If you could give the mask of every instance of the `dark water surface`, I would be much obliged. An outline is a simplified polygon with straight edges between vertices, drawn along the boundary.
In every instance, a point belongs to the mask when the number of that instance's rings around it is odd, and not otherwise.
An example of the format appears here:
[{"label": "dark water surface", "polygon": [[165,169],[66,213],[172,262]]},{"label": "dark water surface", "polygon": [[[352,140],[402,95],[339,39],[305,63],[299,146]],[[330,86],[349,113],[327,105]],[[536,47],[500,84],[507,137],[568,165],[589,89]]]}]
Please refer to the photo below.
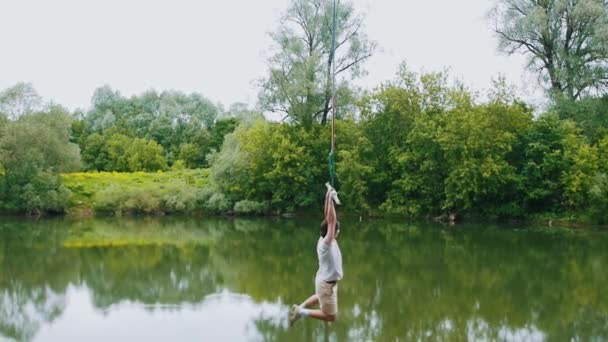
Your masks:
[{"label": "dark water surface", "polygon": [[317,222],[310,220],[258,220],[144,218],[140,219],[51,220],[35,221],[0,219],[0,340],[37,341],[296,341],[524,340],[531,341],[608,340],[608,232],[588,230],[543,229],[463,225],[451,228],[384,221],[344,222],[340,241],[344,262],[345,277],[339,286],[339,321],[330,325],[307,319],[288,329],[286,316],[290,304],[302,301],[313,292],[313,277],[316,267]]}]

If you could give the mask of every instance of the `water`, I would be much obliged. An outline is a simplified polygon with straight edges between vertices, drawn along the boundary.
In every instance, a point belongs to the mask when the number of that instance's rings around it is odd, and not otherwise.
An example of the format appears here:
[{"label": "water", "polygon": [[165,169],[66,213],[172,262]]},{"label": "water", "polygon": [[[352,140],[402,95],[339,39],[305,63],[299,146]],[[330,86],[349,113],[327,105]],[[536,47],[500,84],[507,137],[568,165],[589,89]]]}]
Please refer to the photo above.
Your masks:
[{"label": "water", "polygon": [[50,341],[291,341],[528,340],[608,340],[608,271],[608,235],[603,231],[476,226],[443,227],[379,221],[363,222],[344,222],[340,242],[344,260],[345,279],[339,284],[339,321],[330,325],[307,319],[288,329],[286,316],[290,304],[300,302],[312,294],[316,259],[317,222],[303,219],[284,220],[174,219],[100,219],[80,221],[55,220],[33,221],[3,219],[0,223],[0,340]]}]

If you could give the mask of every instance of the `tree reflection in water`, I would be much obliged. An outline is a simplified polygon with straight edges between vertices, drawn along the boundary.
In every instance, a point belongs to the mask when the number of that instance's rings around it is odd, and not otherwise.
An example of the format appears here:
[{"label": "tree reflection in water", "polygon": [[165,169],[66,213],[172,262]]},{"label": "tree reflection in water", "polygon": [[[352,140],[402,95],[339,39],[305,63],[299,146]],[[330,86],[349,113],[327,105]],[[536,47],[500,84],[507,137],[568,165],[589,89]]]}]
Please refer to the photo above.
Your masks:
[{"label": "tree reflection in water", "polygon": [[[557,339],[602,340],[608,338],[608,299],[603,288],[608,276],[605,270],[608,254],[604,247],[608,239],[604,232],[463,226],[456,229],[375,221],[371,223],[346,222],[341,239],[346,277],[340,285],[340,321],[330,325],[305,320],[289,330],[285,320],[288,305],[305,297],[313,291],[312,278],[316,269],[315,240],[317,223],[309,220],[164,219],[99,219],[83,221],[51,220],[36,223],[27,221],[6,221],[0,224],[0,336],[18,340],[33,340],[43,327],[69,325],[70,310],[83,303],[70,301],[71,289],[85,291],[93,311],[106,319],[98,324],[111,324],[111,318],[127,311],[136,320],[114,324],[144,325],[150,334],[160,329],[154,318],[163,317],[163,330],[174,328],[175,339],[211,337],[214,329],[221,327],[245,340],[283,340],[298,341],[321,340],[550,340]],[[194,322],[188,332],[179,324]],[[133,338],[140,336],[134,327]]]}]

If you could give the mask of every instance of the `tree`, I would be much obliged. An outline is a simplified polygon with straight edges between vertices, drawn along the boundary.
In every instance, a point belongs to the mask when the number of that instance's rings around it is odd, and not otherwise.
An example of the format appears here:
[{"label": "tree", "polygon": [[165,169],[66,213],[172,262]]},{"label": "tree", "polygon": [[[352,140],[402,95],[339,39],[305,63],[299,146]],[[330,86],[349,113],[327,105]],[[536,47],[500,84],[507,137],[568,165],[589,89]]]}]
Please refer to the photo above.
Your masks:
[{"label": "tree", "polygon": [[71,118],[65,109],[58,106],[51,106],[47,111],[23,115],[15,121],[9,121],[3,133],[0,137],[0,164],[3,168],[0,186],[0,208],[11,211],[62,211],[67,204],[69,192],[61,183],[58,173],[78,170],[80,166],[80,159],[78,146],[70,141]]},{"label": "tree", "polygon": [[337,7],[336,44],[335,59],[331,55],[333,1],[315,0],[292,0],[290,6],[284,15],[277,31],[271,35],[277,49],[276,53],[268,61],[269,69],[267,78],[263,80],[260,101],[264,109],[286,115],[292,121],[298,123],[309,129],[315,121],[326,122],[331,108],[331,87],[332,71],[335,65],[337,82],[336,89],[340,102],[337,106],[346,106],[350,101],[352,90],[347,80],[346,73],[351,79],[363,75],[362,63],[371,57],[376,47],[376,43],[369,40],[363,32],[363,16],[357,15],[351,2],[338,2]]},{"label": "tree", "polygon": [[576,99],[594,89],[600,90],[608,86],[608,73],[606,69],[608,58],[608,15],[606,0],[499,0],[492,12],[500,49],[510,55],[519,52],[529,55],[529,68],[540,73],[540,82],[546,85],[552,96]]},{"label": "tree", "polygon": [[0,92],[0,112],[9,118],[14,119],[18,118],[25,114],[34,112],[42,109],[43,105],[42,99],[34,88],[31,83],[19,83]]},{"label": "tree", "polygon": [[375,170],[370,176],[369,201],[374,205],[382,205],[383,210],[414,216],[419,216],[438,211],[444,198],[443,183],[446,173],[445,162],[441,148],[437,141],[438,135],[445,125],[447,111],[451,108],[470,102],[467,93],[449,84],[449,78],[446,72],[416,73],[409,70],[405,64],[401,64],[395,80],[385,83],[374,92],[364,97],[360,104],[363,128],[366,136],[372,144],[372,157],[368,162]]},{"label": "tree", "polygon": [[167,167],[167,163],[165,158],[163,155],[163,148],[155,142],[147,139],[135,138],[129,146],[127,151],[128,159],[128,167],[129,171],[144,171],[151,172],[161,170],[165,170]]},{"label": "tree", "polygon": [[209,130],[210,139],[209,144],[209,149],[219,150],[223,144],[224,138],[226,135],[233,132],[239,124],[239,120],[234,118],[229,118],[225,119],[217,120]]},{"label": "tree", "polygon": [[82,153],[82,157],[87,169],[91,170],[128,172],[145,171],[149,172],[167,169],[167,164],[162,146],[152,140],[139,138],[134,137],[119,133],[109,133],[107,134],[101,134],[95,133],[90,135],[86,142],[87,149]]},{"label": "tree", "polygon": [[264,117],[262,113],[253,109],[250,109],[247,104],[241,102],[237,102],[230,105],[228,109],[219,116],[218,115],[218,119],[226,119],[231,118],[236,119],[240,121],[244,121],[251,122]]},{"label": "tree", "polygon": [[177,91],[165,91],[160,94],[153,90],[147,91],[140,95],[126,98],[107,86],[103,86],[95,91],[92,101],[92,107],[84,119],[86,126],[90,127],[91,131],[108,135],[106,131],[111,129],[132,136],[149,140],[153,140],[164,148],[165,158],[171,163],[179,156],[182,145],[191,142],[212,126],[220,111],[218,107],[200,94],[187,94]]},{"label": "tree", "polygon": [[106,139],[103,134],[93,133],[87,137],[85,144],[86,148],[81,151],[81,155],[85,170],[95,170],[100,171],[107,170],[111,170],[111,163],[108,151],[106,147]]},{"label": "tree", "polygon": [[588,140],[588,142],[595,143],[605,135],[608,131],[608,115],[605,114],[608,112],[608,96],[596,97],[587,96],[576,100],[571,100],[563,99],[556,101],[553,105],[554,109],[559,115],[561,119],[573,120]]},{"label": "tree", "polygon": [[534,120],[530,126],[519,136],[517,141],[514,145],[513,152],[516,160],[514,164],[518,167],[518,174],[521,178],[520,191],[524,210],[529,213],[561,210],[564,190],[561,180],[562,174],[570,168],[569,162],[564,157],[566,139],[576,133],[576,128],[571,121],[560,120],[557,114],[551,113],[544,113]]}]

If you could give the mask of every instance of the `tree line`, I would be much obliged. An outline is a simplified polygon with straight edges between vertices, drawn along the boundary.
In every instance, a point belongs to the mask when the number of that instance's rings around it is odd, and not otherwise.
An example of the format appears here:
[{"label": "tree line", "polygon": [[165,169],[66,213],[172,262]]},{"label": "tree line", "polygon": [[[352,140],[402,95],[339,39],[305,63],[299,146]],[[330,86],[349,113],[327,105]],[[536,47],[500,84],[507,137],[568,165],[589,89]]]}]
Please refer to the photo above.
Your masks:
[{"label": "tree line", "polygon": [[[523,52],[529,57],[529,66],[546,90],[552,105],[540,112],[520,99],[500,76],[486,97],[450,78],[447,72],[415,72],[401,64],[394,78],[371,90],[359,90],[351,81],[365,73],[364,64],[378,46],[364,34],[364,19],[350,2],[339,2],[335,54],[331,54],[331,5],[322,0],[293,0],[272,35],[273,41],[267,74],[259,81],[260,97],[255,110],[238,103],[227,110],[199,94],[152,90],[129,98],[106,86],[96,89],[89,110],[70,112],[57,104],[44,104],[31,85],[21,83],[0,93],[0,201],[3,211],[63,211],[70,196],[57,174],[73,171],[164,171],[188,168],[210,168],[211,180],[193,206],[219,212],[279,212],[304,210],[320,206],[319,185],[328,179],[327,157],[331,132],[326,124],[331,108],[331,70],[337,69],[337,183],[349,211],[365,214],[396,214],[411,217],[440,217],[453,214],[468,217],[521,218],[540,215],[608,221],[608,101],[604,91],[606,79],[608,12],[604,1],[562,1],[498,0],[490,16],[501,50],[508,54]],[[280,122],[266,120],[262,112],[281,113]]]}]

